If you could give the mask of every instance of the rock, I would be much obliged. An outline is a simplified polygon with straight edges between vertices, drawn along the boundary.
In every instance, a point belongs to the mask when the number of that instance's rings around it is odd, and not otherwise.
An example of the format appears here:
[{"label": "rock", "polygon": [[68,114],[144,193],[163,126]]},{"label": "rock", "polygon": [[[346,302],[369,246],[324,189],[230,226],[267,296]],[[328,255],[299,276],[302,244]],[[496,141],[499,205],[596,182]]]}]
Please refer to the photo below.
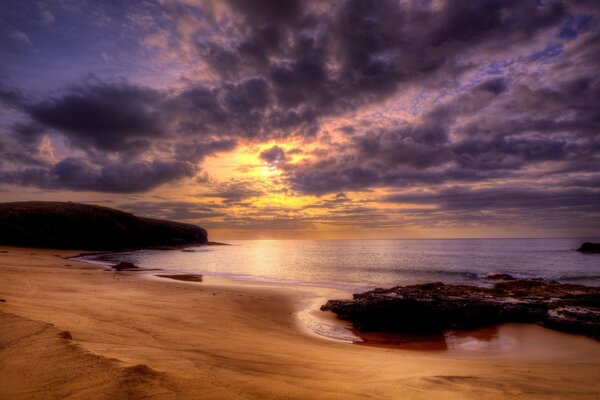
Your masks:
[{"label": "rock", "polygon": [[123,261],[111,267],[113,268],[112,269],[117,271],[130,270],[138,270],[141,268],[130,262]]},{"label": "rock", "polygon": [[508,281],[517,279],[508,274],[502,273],[498,273],[500,274],[495,274],[486,276],[484,279],[488,281]]},{"label": "rock", "polygon": [[576,250],[583,253],[591,253],[600,254],[600,243],[597,243],[585,242]]},{"label": "rock", "polygon": [[0,203],[0,245],[5,245],[62,249],[100,250],[107,251],[129,250],[162,247],[172,247],[208,244],[207,231],[198,226],[183,223],[139,217],[129,213],[105,207],[67,202],[15,202],[13,203]]},{"label": "rock", "polygon": [[386,331],[419,334],[432,334],[441,333],[448,329],[470,329],[511,322],[521,322],[536,323],[554,329],[588,335],[600,339],[600,288],[558,283],[541,279],[513,279],[496,283],[493,288],[464,285],[447,285],[439,283],[395,287],[390,289],[378,289],[354,295],[352,300],[331,300],[321,307],[321,310],[334,312],[341,318],[352,322],[355,328],[361,331]]}]

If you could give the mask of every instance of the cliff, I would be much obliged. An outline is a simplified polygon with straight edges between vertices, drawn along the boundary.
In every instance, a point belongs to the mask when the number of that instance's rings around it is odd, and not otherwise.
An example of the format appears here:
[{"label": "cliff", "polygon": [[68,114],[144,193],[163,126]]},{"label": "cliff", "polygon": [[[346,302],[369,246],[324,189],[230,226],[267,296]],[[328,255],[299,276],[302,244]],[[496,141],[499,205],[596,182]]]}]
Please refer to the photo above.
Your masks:
[{"label": "cliff", "polygon": [[600,254],[600,243],[597,243],[585,242],[576,250],[583,253],[591,253]]},{"label": "cliff", "polygon": [[0,244],[4,245],[68,249],[97,250],[128,250],[157,247],[207,243],[207,231],[198,226],[170,221],[138,217],[133,214],[105,207],[67,202],[16,202],[12,203],[0,203]]}]

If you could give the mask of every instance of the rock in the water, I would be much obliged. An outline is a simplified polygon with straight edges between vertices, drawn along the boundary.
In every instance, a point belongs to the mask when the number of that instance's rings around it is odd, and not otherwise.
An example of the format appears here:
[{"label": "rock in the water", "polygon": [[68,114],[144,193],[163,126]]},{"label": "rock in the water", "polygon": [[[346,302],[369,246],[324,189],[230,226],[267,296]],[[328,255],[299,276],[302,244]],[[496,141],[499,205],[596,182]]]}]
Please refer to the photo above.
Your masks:
[{"label": "rock in the water", "polygon": [[593,253],[600,254],[600,243],[598,243],[584,242],[577,251],[584,253]]},{"label": "rock in the water", "polygon": [[138,270],[141,268],[132,263],[124,261],[122,261],[112,267],[112,269],[117,271],[130,270]]},{"label": "rock in the water", "polygon": [[355,295],[353,300],[330,300],[320,308],[325,311],[332,311],[341,318],[352,322],[355,328],[361,331],[386,331],[425,334],[439,333],[449,329],[473,329],[501,323],[516,322],[537,323],[554,329],[584,334],[600,339],[600,288],[558,283],[541,279],[513,279],[496,283],[493,288],[464,285],[446,285],[442,283],[433,283],[375,290]]}]

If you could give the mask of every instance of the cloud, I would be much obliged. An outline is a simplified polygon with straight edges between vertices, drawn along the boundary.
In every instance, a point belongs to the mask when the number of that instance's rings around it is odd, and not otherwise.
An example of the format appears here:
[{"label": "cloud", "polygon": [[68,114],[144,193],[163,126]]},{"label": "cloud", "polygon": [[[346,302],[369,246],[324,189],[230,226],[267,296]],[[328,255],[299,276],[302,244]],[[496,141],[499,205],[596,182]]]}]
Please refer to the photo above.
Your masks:
[{"label": "cloud", "polygon": [[105,63],[109,63],[109,62],[113,61],[113,57],[108,53],[106,52],[102,52],[101,54],[101,58],[103,59]]},{"label": "cloud", "polygon": [[184,178],[191,178],[199,172],[198,166],[188,162],[162,162],[158,161],[130,163],[108,163],[104,165],[94,165],[83,159],[70,157],[64,159],[48,168],[28,168],[0,173],[0,182],[28,186],[32,185],[47,189],[66,189],[78,191],[87,191],[121,193],[132,193],[148,191],[161,185]]},{"label": "cloud", "polygon": [[[517,77],[499,77],[480,80],[439,101],[413,121],[388,119],[376,128],[365,129],[359,124],[345,134],[348,139],[333,144],[323,157],[291,166],[287,169],[286,178],[293,189],[300,192],[320,195],[345,190],[364,190],[375,187],[407,187],[422,185],[439,185],[451,183],[486,182],[521,179],[540,174],[539,167],[548,175],[576,171],[600,174],[598,161],[600,118],[595,106],[600,100],[600,81],[592,71],[600,59],[591,49],[600,49],[597,43],[592,44],[589,40],[597,35],[591,32],[579,38],[585,45],[578,43],[567,50],[564,59],[557,59],[540,71],[540,61],[528,61],[531,73],[522,73]],[[577,72],[565,74],[566,69],[576,68]],[[571,64],[571,59],[579,60],[577,66]]]},{"label": "cloud", "polygon": [[234,149],[237,144],[235,140],[231,139],[225,139],[221,140],[217,139],[216,140],[196,141],[189,143],[177,143],[175,146],[175,155],[177,159],[196,163],[203,160],[207,156],[216,153],[229,151]]},{"label": "cloud", "polygon": [[15,43],[17,43],[25,45],[31,45],[31,41],[28,36],[28,35],[23,32],[15,30],[16,31],[13,31],[8,35],[10,39],[14,40]]},{"label": "cloud", "polygon": [[121,148],[129,142],[136,139],[146,139],[160,136],[164,134],[162,122],[159,115],[162,95],[156,90],[125,84],[115,84],[94,83],[87,85],[79,85],[71,88],[61,96],[40,102],[23,105],[23,110],[37,123],[56,130],[70,139],[72,143],[81,147],[93,146],[106,151],[117,150]]},{"label": "cloud", "polygon": [[276,145],[272,147],[261,152],[259,156],[262,160],[272,165],[277,165],[286,161],[286,151]]},{"label": "cloud", "polygon": [[483,189],[475,189],[467,187],[454,187],[432,192],[423,192],[394,194],[385,197],[380,201],[394,203],[411,203],[421,205],[435,205],[444,210],[461,210],[474,212],[484,210],[500,211],[511,209],[520,212],[538,210],[546,211],[553,210],[560,210],[575,213],[598,213],[597,204],[600,194],[598,190],[570,189],[540,188],[506,187],[499,187]]},{"label": "cloud", "polygon": [[15,88],[11,88],[6,86],[0,81],[0,104],[1,104],[8,108],[18,108],[22,103],[25,100],[23,94],[19,90]]},{"label": "cloud", "polygon": [[192,202],[178,201],[139,201],[121,204],[120,208],[140,216],[153,218],[157,218],[171,220],[180,220],[201,221],[206,222],[207,219],[224,216],[225,214],[219,210],[219,205],[215,204],[205,204]]},{"label": "cloud", "polygon": [[478,85],[477,89],[489,92],[495,95],[498,95],[505,92],[507,90],[507,86],[504,78],[494,78],[486,81]]},{"label": "cloud", "polygon": [[[179,39],[193,42],[198,62],[206,64],[227,85],[220,87],[233,102],[226,101],[223,107],[217,107],[214,100],[199,103],[201,109],[208,104],[213,116],[230,111],[229,116],[237,120],[232,127],[243,135],[262,136],[278,131],[282,135],[299,133],[306,135],[314,133],[323,118],[340,115],[366,105],[381,102],[393,95],[402,87],[429,82],[443,85],[444,74],[458,75],[464,69],[462,56],[476,52],[477,46],[497,45],[509,38],[514,46],[533,41],[536,34],[558,24],[568,12],[560,2],[539,3],[494,1],[483,3],[447,2],[442,10],[416,4],[406,4],[394,1],[338,1],[324,5],[311,2],[243,2],[231,1],[229,10],[219,17],[228,22],[212,26],[212,35],[202,29]],[[487,90],[502,92],[501,80],[487,82]],[[198,27],[207,22],[199,19]],[[180,18],[190,18],[187,13]]]},{"label": "cloud", "polygon": [[[532,229],[541,232],[559,234],[580,234],[584,232],[593,232],[598,229],[598,218],[600,214],[596,208],[600,193],[596,188],[568,188],[550,187],[543,185],[531,186],[517,185],[515,186],[500,186],[478,189],[462,186],[453,187],[436,190],[394,194],[383,197],[379,201],[389,204],[401,203],[402,207],[399,211],[404,220],[418,226],[441,227],[441,228],[456,227],[460,229],[475,228],[493,229],[510,226],[514,229],[521,229],[525,232]],[[411,203],[415,208],[407,210]]]},{"label": "cloud", "polygon": [[37,2],[36,4],[38,13],[43,23],[44,24],[49,25],[55,22],[56,19],[53,13],[41,2]]},{"label": "cloud", "polygon": [[[2,182],[46,188],[122,193],[144,192],[188,177],[204,187],[196,189],[222,207],[238,206],[238,216],[211,215],[209,210],[194,211],[194,204],[154,203],[130,205],[167,214],[171,206],[181,218],[207,217],[237,226],[297,226],[316,224],[318,219],[302,214],[319,209],[321,221],[341,226],[349,222],[399,227],[399,221],[431,221],[423,211],[381,211],[382,202],[354,201],[354,191],[371,198],[390,192],[386,205],[404,201],[427,206],[436,217],[444,213],[455,222],[465,221],[470,206],[483,222],[486,211],[516,213],[517,208],[573,216],[560,208],[561,202],[574,212],[592,212],[590,206],[600,174],[600,116],[597,105],[600,101],[600,9],[597,2],[549,0],[430,1],[362,0],[315,1],[251,0],[206,1],[172,0],[131,6],[101,4],[91,10],[91,20],[84,17],[82,8],[39,8],[46,25],[2,12],[8,23],[0,25],[0,46],[10,62],[1,72],[0,99],[4,107],[0,145]],[[271,167],[277,166],[277,177],[265,187],[246,176],[217,184],[201,167],[206,158],[244,147],[264,149],[258,157]],[[309,209],[255,205],[250,199],[275,191],[289,195],[318,195]],[[61,25],[77,16],[81,35],[62,49]],[[38,49],[41,56],[17,32],[25,33],[36,43],[40,37],[54,45]],[[63,66],[66,59],[72,62],[68,75],[51,63],[39,64],[40,56]],[[18,68],[44,65],[45,73],[24,75]],[[48,87],[30,84],[38,76],[51,82]],[[100,16],[111,25],[96,24]],[[100,37],[121,39],[104,41],[94,42]],[[281,144],[265,149],[266,142]],[[285,152],[291,142],[297,147]],[[92,62],[80,54],[91,54]]]},{"label": "cloud", "polygon": [[200,194],[198,197],[203,198],[210,198],[214,197],[223,199],[226,204],[238,204],[247,199],[254,197],[261,197],[265,192],[259,189],[251,182],[231,180],[233,181],[220,183],[216,186],[215,190]]}]

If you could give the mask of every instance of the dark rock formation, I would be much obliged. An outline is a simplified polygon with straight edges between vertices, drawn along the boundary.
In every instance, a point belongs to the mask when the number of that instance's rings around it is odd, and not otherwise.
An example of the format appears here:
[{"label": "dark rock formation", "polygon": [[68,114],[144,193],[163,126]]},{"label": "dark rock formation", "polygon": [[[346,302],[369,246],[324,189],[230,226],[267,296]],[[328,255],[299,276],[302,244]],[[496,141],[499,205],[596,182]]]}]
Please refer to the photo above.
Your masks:
[{"label": "dark rock formation", "polygon": [[19,202],[17,203],[0,203],[0,244],[5,245],[67,249],[102,250],[126,250],[172,246],[177,246],[207,243],[207,231],[195,225],[138,217],[132,214],[100,206],[60,202]]},{"label": "dark rock formation", "polygon": [[442,283],[432,283],[384,289],[377,289],[360,294],[355,294],[353,300],[329,300],[321,309],[325,311],[333,311],[342,319],[351,321],[356,329],[363,331],[386,331],[419,334],[431,334],[440,333],[448,329],[470,329],[510,322],[522,322],[537,323],[554,329],[584,334],[600,339],[600,288],[558,283],[541,279],[515,279],[499,282],[492,288],[464,285],[446,285]]},{"label": "dark rock formation", "polygon": [[132,270],[138,270],[141,268],[130,262],[123,261],[111,267],[113,268],[112,269],[117,271]]},{"label": "dark rock formation", "polygon": [[598,243],[584,242],[577,251],[584,253],[593,253],[600,254],[600,243]]},{"label": "dark rock formation", "polygon": [[484,279],[488,281],[506,281],[513,280],[517,279],[508,274],[502,273],[498,273],[500,274],[495,274],[487,276]]}]

